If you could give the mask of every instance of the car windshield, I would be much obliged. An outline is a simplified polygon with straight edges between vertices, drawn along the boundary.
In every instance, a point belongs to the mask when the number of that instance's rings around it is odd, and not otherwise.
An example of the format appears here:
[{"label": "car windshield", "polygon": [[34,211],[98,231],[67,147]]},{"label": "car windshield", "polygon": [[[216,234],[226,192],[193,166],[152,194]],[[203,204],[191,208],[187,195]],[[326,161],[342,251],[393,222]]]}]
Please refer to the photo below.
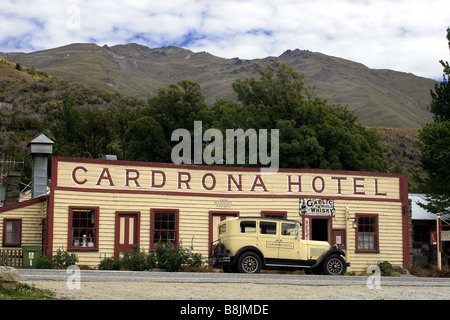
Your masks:
[{"label": "car windshield", "polygon": [[281,226],[281,235],[284,236],[293,236],[295,237],[299,235],[299,231],[298,224],[296,223],[282,223]]}]

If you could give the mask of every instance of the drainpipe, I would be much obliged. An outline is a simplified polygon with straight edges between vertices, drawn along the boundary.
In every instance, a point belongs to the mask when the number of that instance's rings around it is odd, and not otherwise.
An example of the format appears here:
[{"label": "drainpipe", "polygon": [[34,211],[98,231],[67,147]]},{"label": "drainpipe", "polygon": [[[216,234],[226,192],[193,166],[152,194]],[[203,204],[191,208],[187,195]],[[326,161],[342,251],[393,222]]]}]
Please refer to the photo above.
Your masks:
[{"label": "drainpipe", "polygon": [[438,270],[442,270],[442,262],[441,258],[440,237],[440,219],[441,219],[439,214],[437,214],[436,223],[436,227],[437,233],[436,231],[437,237],[437,262]]},{"label": "drainpipe", "polygon": [[346,215],[345,232],[345,244],[346,242],[345,251],[345,259],[348,263],[349,259],[349,230],[351,230],[351,228],[349,228],[350,218],[351,220],[349,209],[347,205],[345,208]]}]

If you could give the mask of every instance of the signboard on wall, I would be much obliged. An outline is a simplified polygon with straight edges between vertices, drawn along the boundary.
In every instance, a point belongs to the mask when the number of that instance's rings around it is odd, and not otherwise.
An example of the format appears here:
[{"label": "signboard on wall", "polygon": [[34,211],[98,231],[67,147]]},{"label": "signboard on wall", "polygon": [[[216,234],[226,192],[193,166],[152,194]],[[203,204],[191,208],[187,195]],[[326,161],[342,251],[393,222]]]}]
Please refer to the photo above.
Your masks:
[{"label": "signboard on wall", "polygon": [[395,174],[373,173],[349,173],[344,171],[280,169],[274,174],[261,174],[258,168],[241,168],[163,164],[122,161],[55,158],[55,166],[58,172],[55,187],[68,190],[82,190],[115,191],[131,193],[168,194],[181,194],[212,195],[220,197],[242,197],[243,195],[263,197],[298,197],[313,198],[317,196],[325,203],[331,200],[326,199],[353,198],[388,201],[389,200],[400,201],[400,176]]},{"label": "signboard on wall", "polygon": [[431,231],[430,234],[430,245],[436,245],[437,243],[437,232],[435,231]]},{"label": "signboard on wall", "polygon": [[324,216],[330,216],[334,217],[335,215],[334,200],[330,199],[305,198],[304,198],[300,198],[299,203],[300,215]]},{"label": "signboard on wall", "polygon": [[448,231],[441,231],[441,241],[450,241],[450,230],[446,230]]}]

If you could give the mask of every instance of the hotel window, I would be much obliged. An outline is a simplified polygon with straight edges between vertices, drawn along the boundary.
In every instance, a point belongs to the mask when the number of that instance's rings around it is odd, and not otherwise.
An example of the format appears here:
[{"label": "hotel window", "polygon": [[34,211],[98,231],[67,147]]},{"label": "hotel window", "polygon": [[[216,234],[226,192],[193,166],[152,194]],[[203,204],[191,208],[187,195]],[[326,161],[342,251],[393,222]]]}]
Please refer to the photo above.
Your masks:
[{"label": "hotel window", "polygon": [[21,246],[22,221],[21,219],[4,219],[3,222],[3,246]]},{"label": "hotel window", "polygon": [[261,211],[261,215],[262,217],[273,218],[283,219],[287,219],[287,211]]},{"label": "hotel window", "polygon": [[98,250],[98,231],[99,211],[98,207],[69,207],[69,232],[68,247],[69,249],[86,250]]},{"label": "hotel window", "polygon": [[153,249],[155,244],[161,242],[165,243],[170,242],[176,246],[178,245],[178,210],[158,209],[151,209],[151,248]]},{"label": "hotel window", "polygon": [[378,230],[378,214],[356,214],[357,226],[356,233],[357,241],[357,245],[356,252],[379,252],[379,246],[378,241],[379,237]]}]

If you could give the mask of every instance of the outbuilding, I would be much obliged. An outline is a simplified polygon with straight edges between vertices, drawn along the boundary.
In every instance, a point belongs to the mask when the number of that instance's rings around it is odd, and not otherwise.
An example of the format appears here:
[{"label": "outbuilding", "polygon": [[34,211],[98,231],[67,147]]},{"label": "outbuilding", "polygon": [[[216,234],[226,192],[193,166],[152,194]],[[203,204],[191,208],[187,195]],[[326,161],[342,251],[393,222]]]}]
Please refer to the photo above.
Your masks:
[{"label": "outbuilding", "polygon": [[217,238],[217,224],[228,217],[245,216],[270,216],[297,220],[302,223],[301,235],[305,239],[324,240],[344,250],[351,266],[347,271],[359,273],[366,272],[368,266],[386,261],[404,268],[409,268],[409,221],[407,176],[402,174],[308,169],[280,169],[275,173],[267,174],[258,168],[217,166],[178,165],[174,164],[54,157],[51,166],[51,181],[48,194],[36,195],[31,199],[0,209],[0,227],[2,246],[14,245],[19,246],[30,243],[43,245],[43,253],[51,257],[59,249],[75,252],[79,259],[79,264],[96,268],[103,257],[117,257],[121,252],[137,245],[144,250],[151,250],[158,241],[170,241],[178,245],[189,247],[207,257],[210,243]]},{"label": "outbuilding", "polygon": [[431,213],[418,204],[428,204],[425,194],[410,193],[409,195],[412,225],[411,250],[411,265],[425,268],[429,268],[434,265],[439,266],[439,260],[441,260],[441,267],[450,265],[450,215],[446,214],[442,215],[438,219],[437,215]]}]

